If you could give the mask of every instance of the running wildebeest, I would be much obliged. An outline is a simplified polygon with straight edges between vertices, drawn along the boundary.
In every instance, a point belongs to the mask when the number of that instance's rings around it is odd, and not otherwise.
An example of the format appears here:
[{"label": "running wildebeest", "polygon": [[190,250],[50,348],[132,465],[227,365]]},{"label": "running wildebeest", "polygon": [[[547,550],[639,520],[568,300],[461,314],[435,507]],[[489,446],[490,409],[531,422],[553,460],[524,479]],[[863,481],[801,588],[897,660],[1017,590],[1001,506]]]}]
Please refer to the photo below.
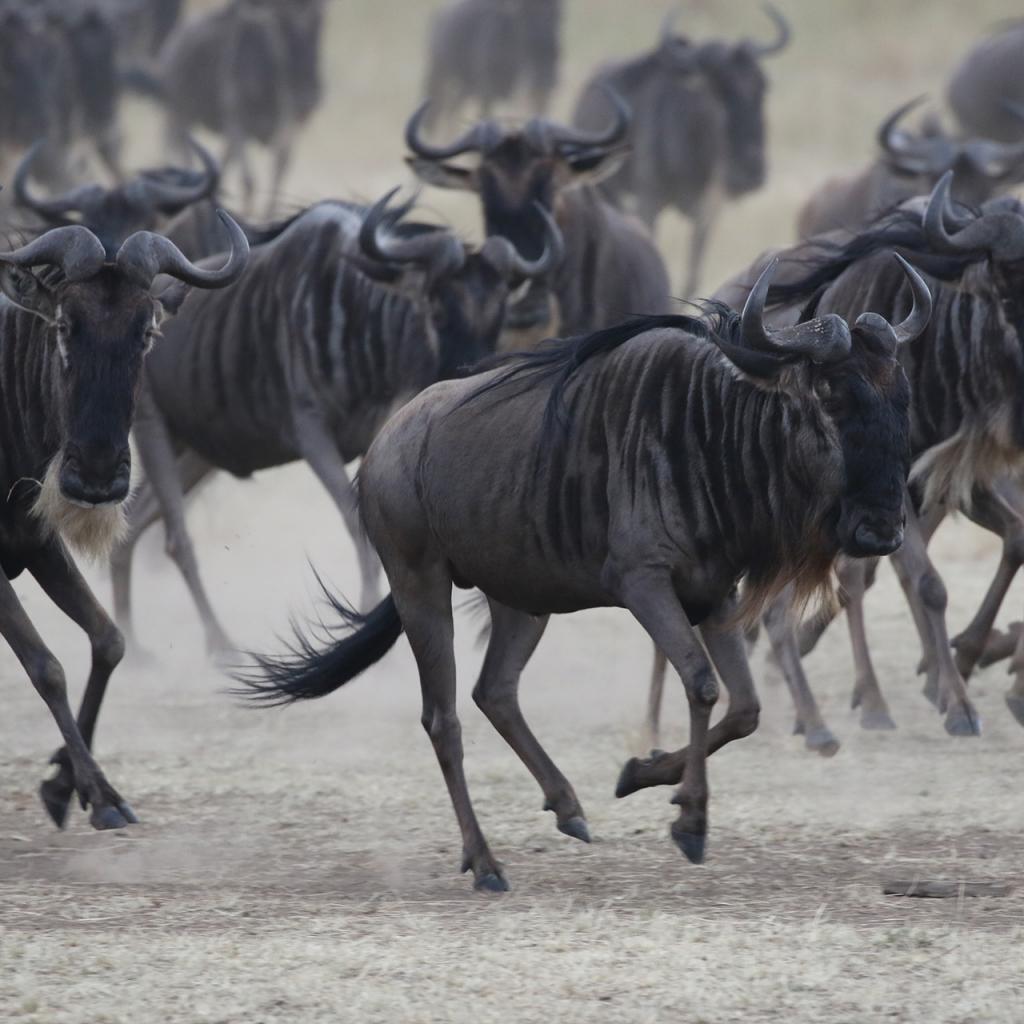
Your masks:
[{"label": "running wildebeest", "polygon": [[[245,266],[249,247],[240,229],[225,215],[233,250],[222,269],[202,269],[188,262],[167,239],[147,231],[131,235],[111,259],[95,234],[80,225],[54,228],[17,250],[0,254],[0,484],[4,497],[0,515],[0,631],[49,708],[65,742],[52,759],[58,773],[41,785],[41,796],[54,822],[63,826],[73,794],[91,809],[90,822],[97,829],[120,828],[136,820],[129,806],[107,780],[89,750],[107,681],[124,653],[123,639],[74,565],[67,546],[93,554],[108,550],[122,524],[122,505],[129,492],[131,465],[129,436],[145,354],[159,334],[163,318],[174,313],[191,288],[217,289],[236,281]],[[11,581],[27,568],[53,602],[89,635],[93,662],[77,722],[69,706],[63,669],[44,644],[19,601]],[[161,274],[170,281],[155,294],[152,285]]]},{"label": "running wildebeest", "polygon": [[[541,207],[553,215],[565,239],[565,258],[549,280],[538,280],[509,309],[509,322],[520,334],[518,346],[525,348],[547,336],[580,334],[607,326],[632,314],[668,312],[671,294],[663,261],[643,225],[607,204],[592,185],[612,171],[625,154],[624,145],[629,125],[629,111],[615,94],[608,95],[616,118],[600,132],[585,132],[534,118],[520,128],[504,128],[494,121],[479,122],[449,145],[433,145],[422,139],[421,126],[429,105],[422,106],[406,124],[406,143],[414,155],[407,160],[417,175],[428,184],[474,192],[480,196],[485,234],[505,237],[528,258],[536,258],[543,247],[546,229]],[[448,161],[463,155],[475,157],[474,166],[462,166]]]},{"label": "running wildebeest", "polygon": [[652,231],[662,211],[672,207],[693,223],[684,296],[696,295],[707,242],[723,198],[737,198],[761,187],[765,177],[765,133],[764,100],[768,82],[761,67],[762,58],[782,52],[790,38],[789,26],[771,3],[763,7],[776,26],[776,39],[766,44],[751,40],[694,42],[673,32],[675,14],[666,17],[658,45],[636,57],[601,67],[583,88],[573,119],[581,128],[594,129],[602,123],[607,105],[606,93],[609,87],[624,98],[634,112],[630,134],[631,152],[618,171],[603,183],[602,190],[617,201],[632,197],[637,213]]},{"label": "running wildebeest", "polygon": [[173,139],[179,146],[186,131],[196,125],[222,135],[227,142],[222,167],[225,173],[236,162],[241,170],[244,206],[251,210],[255,186],[247,149],[252,141],[270,148],[273,164],[268,203],[273,211],[288,167],[296,136],[320,103],[322,92],[320,76],[320,42],[325,0],[231,0],[222,7],[185,22],[170,36],[160,55],[154,76],[139,68],[131,80],[166,105]]},{"label": "running wildebeest", "polygon": [[[893,560],[921,638],[927,696],[947,709],[946,729],[957,736],[978,734],[977,716],[962,684],[979,660],[1006,592],[1024,558],[1024,492],[1017,482],[1024,457],[1024,441],[1018,428],[1020,396],[1024,391],[1024,322],[1020,302],[1024,253],[1024,207],[1009,196],[990,200],[976,214],[950,204],[951,174],[938,182],[922,213],[918,201],[891,213],[853,238],[829,245],[801,244],[781,257],[796,269],[789,282],[772,287],[771,303],[817,315],[867,307],[895,317],[908,301],[899,279],[886,270],[883,254],[894,246],[930,274],[935,312],[928,330],[902,356],[912,387],[911,440],[915,462],[912,477],[916,508],[908,514],[907,542]],[[996,576],[977,615],[954,643],[958,654],[953,658],[945,627],[946,589],[926,553],[926,544],[946,513],[959,511],[1003,539],[1003,554]],[[861,603],[873,576],[873,565],[857,562],[840,566],[856,670],[853,704],[860,707],[863,728],[895,727],[871,663]],[[799,644],[777,622],[769,623],[778,659],[795,694],[799,724],[807,730],[808,746],[829,753],[829,736],[800,664],[799,653],[810,648],[834,614],[821,612],[802,629]],[[1016,678],[1006,700],[1018,721],[1024,719],[1024,657],[1017,656],[1012,667]]]},{"label": "running wildebeest", "polygon": [[1024,62],[1024,19],[1005,24],[1001,30],[978,44],[970,51],[952,75],[947,92],[948,101],[966,135],[979,136],[1007,142],[1024,142],[1024,119],[1020,116],[1024,108],[1024,76],[1020,73]]},{"label": "running wildebeest", "polygon": [[798,216],[797,235],[803,240],[836,229],[855,231],[908,198],[929,192],[946,171],[953,171],[953,197],[965,204],[976,205],[1024,178],[1024,143],[1009,145],[982,139],[956,140],[945,134],[939,124],[933,123],[918,134],[897,127],[900,120],[925,98],[919,97],[900,107],[885,119],[877,134],[879,157],[856,174],[831,179],[823,184],[803,206]]},{"label": "running wildebeest", "polygon": [[[365,617],[336,604],[340,615],[359,628],[321,651],[305,637],[282,659],[263,658],[243,693],[272,704],[326,696],[379,660],[406,631],[419,668],[423,700],[422,722],[434,746],[462,832],[464,861],[478,889],[504,891],[508,884],[476,821],[463,772],[453,647],[452,587],[479,587],[490,604],[493,630],[473,698],[538,781],[562,833],[589,842],[584,813],[571,786],[530,731],[518,706],[518,679],[553,614],[600,606],[626,607],[668,656],[683,681],[690,707],[690,747],[625,765],[616,793],[622,797],[646,786],[679,784],[673,838],[691,862],[703,860],[707,827],[706,755],[756,730],[759,710],[738,624],[790,581],[807,597],[826,585],[839,550],[856,557],[889,553],[900,545],[903,528],[902,494],[908,469],[908,387],[896,350],[923,330],[930,313],[930,296],[922,279],[905,264],[915,295],[914,310],[897,328],[869,313],[850,326],[834,315],[774,333],[761,322],[770,268],[753,289],[741,317],[723,308],[709,320],[680,316],[644,317],[519,356],[510,366],[427,389],[390,420],[371,447],[361,468],[361,516],[387,572],[392,593]],[[708,722],[718,693],[713,664],[730,694],[729,712],[711,729]],[[731,596],[743,576],[748,584],[740,607]]]},{"label": "running wildebeest", "polygon": [[132,550],[139,535],[153,520],[164,519],[168,553],[180,570],[201,615],[211,654],[230,647],[203,587],[185,521],[183,495],[216,468],[242,477],[304,458],[335,502],[358,550],[365,606],[373,605],[378,594],[379,562],[358,524],[355,491],[345,466],[363,454],[388,416],[426,386],[454,375],[496,350],[509,293],[531,279],[549,273],[561,258],[561,236],[548,218],[546,247],[534,262],[525,259],[503,238],[490,238],[476,251],[442,228],[400,221],[409,208],[388,209],[391,193],[369,209],[349,203],[323,201],[288,221],[275,240],[254,248],[248,274],[229,301],[198,295],[187,301],[168,331],[169,345],[152,354],[134,434],[147,480],[130,505],[128,535],[112,557],[116,617],[131,639],[130,579]]},{"label": "running wildebeest", "polygon": [[528,114],[544,115],[557,82],[563,0],[458,0],[435,14],[431,28],[425,94],[431,101],[430,116],[433,124],[453,122],[469,100],[477,102],[479,118],[490,118],[496,105],[524,93]]}]

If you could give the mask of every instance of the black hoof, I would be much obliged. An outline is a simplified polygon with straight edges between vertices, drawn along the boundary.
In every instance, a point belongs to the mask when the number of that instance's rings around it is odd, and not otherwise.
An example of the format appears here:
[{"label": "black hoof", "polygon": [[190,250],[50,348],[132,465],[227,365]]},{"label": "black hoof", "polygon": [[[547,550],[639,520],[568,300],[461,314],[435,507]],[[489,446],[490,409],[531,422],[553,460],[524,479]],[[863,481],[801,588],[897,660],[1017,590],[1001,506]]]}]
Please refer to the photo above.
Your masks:
[{"label": "black hoof", "polygon": [[127,810],[131,817],[126,816],[119,807],[107,805],[98,808],[94,808],[90,816],[90,823],[95,830],[114,830],[124,828],[129,824],[136,821],[135,817],[125,805],[119,805]]},{"label": "black hoof", "polygon": [[686,858],[693,864],[700,864],[704,863],[706,844],[706,835],[683,831],[678,827],[678,822],[673,824],[671,834],[674,841]]},{"label": "black hoof", "polygon": [[1024,697],[1014,694],[1010,694],[1005,697],[1007,706],[1020,726],[1024,726]]},{"label": "black hoof", "polygon": [[61,776],[47,780],[40,785],[39,794],[47,812],[57,827],[61,829],[65,827],[73,794],[73,788],[62,781]]},{"label": "black hoof", "polygon": [[557,826],[560,832],[568,836],[576,839],[588,844],[591,843],[591,838],[587,824],[584,818],[579,816],[575,816],[563,822],[559,822]]},{"label": "black hoof", "polygon": [[824,757],[832,757],[837,753],[840,747],[839,741],[828,728],[823,727],[814,730],[806,736],[805,744],[806,748],[815,752]]},{"label": "black hoof", "polygon": [[483,875],[474,881],[474,889],[479,892],[501,893],[509,891],[509,886],[506,880],[498,873],[491,872]]},{"label": "black hoof", "polygon": [[628,796],[642,788],[639,782],[639,773],[640,759],[634,757],[628,760],[621,771],[615,790],[615,797],[620,798]]},{"label": "black hoof", "polygon": [[887,711],[883,710],[869,711],[865,709],[861,712],[860,725],[862,729],[880,731],[891,731],[897,729],[897,725]]},{"label": "black hoof", "polygon": [[944,726],[947,732],[953,736],[980,736],[982,731],[980,719],[975,710],[961,705],[952,705],[946,715]]}]

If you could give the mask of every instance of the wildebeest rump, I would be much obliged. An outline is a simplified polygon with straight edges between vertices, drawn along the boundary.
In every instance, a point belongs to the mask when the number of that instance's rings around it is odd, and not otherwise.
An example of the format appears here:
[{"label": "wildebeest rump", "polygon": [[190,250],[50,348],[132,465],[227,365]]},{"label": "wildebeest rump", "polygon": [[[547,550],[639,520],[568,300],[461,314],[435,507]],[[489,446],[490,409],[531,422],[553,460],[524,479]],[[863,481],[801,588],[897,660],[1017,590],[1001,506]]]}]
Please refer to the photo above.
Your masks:
[{"label": "wildebeest rump", "polygon": [[[747,615],[788,581],[811,593],[824,584],[839,549],[858,556],[893,551],[902,536],[902,495],[908,467],[908,384],[896,357],[898,345],[922,329],[931,309],[926,285],[909,269],[917,302],[908,320],[896,328],[869,313],[852,328],[836,316],[769,333],[760,319],[769,270],[752,293],[742,316],[724,312],[709,321],[670,316],[643,318],[531,353],[484,375],[430,388],[388,421],[361,467],[361,513],[391,583],[392,594],[364,619],[338,608],[361,628],[321,651],[304,639],[288,658],[262,660],[249,694],[274,704],[325,696],[381,658],[405,630],[416,658],[423,694],[422,723],[434,745],[462,832],[464,865],[480,889],[503,890],[508,884],[476,821],[463,772],[453,647],[452,586],[480,588],[492,607],[492,636],[473,698],[536,778],[561,831],[588,842],[586,819],[573,789],[531,733],[518,706],[517,682],[551,615],[596,606],[621,606],[631,611],[679,671],[690,704],[690,747],[625,766],[617,791],[620,797],[646,786],[680,783],[672,835],[688,859],[702,861],[707,827],[706,754],[755,730],[759,711],[731,594],[745,576]],[[730,693],[730,708],[720,723],[708,728],[718,689],[712,662]]]}]

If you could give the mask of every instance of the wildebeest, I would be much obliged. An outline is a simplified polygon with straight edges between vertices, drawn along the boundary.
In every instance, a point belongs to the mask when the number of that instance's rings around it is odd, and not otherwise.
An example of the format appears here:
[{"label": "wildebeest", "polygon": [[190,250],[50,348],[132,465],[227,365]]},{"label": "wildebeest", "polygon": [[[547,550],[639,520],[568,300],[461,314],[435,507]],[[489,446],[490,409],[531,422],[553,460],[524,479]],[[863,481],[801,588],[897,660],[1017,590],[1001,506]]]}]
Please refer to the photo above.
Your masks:
[{"label": "wildebeest", "polygon": [[[164,238],[146,231],[131,235],[111,259],[98,237],[83,226],[56,227],[13,252],[0,254],[0,488],[0,631],[54,717],[65,744],[52,758],[58,773],[41,785],[41,796],[54,822],[63,826],[71,797],[77,793],[95,829],[119,828],[137,820],[128,805],[108,781],[89,751],[106,683],[123,654],[123,639],[79,574],[65,545],[95,553],[109,547],[121,524],[121,507],[129,491],[131,464],[129,435],[144,356],[160,332],[162,318],[174,313],[191,287],[220,288],[235,281],[245,267],[248,247],[242,232],[225,216],[233,251],[222,269],[198,269]],[[10,582],[26,568],[57,606],[87,633],[92,649],[92,667],[77,722],[69,707],[63,670],[37,633]],[[154,295],[153,284],[161,274],[171,280]]]},{"label": "wildebeest", "polygon": [[1010,142],[1024,141],[1024,119],[1019,115],[1024,109],[1024,78],[1020,72],[1024,62],[1024,19],[1005,24],[1000,31],[982,41],[971,50],[954,72],[949,82],[947,94],[949,104],[956,115],[965,134]]},{"label": "wildebeest", "polygon": [[[703,860],[707,827],[706,755],[756,729],[759,710],[737,619],[755,614],[767,597],[791,581],[807,595],[824,584],[839,550],[858,556],[891,552],[902,540],[901,496],[906,478],[909,386],[897,359],[897,347],[923,329],[931,309],[926,285],[907,265],[916,301],[909,318],[896,328],[868,313],[852,327],[835,315],[777,332],[766,330],[761,315],[770,269],[754,288],[741,316],[723,310],[709,321],[677,316],[643,317],[531,353],[487,374],[430,388],[388,421],[360,469],[362,518],[386,570],[392,593],[365,618],[337,607],[359,629],[321,651],[304,638],[288,658],[262,659],[249,695],[274,704],[328,695],[381,658],[405,630],[417,661],[423,696],[422,722],[434,746],[463,835],[463,870],[472,870],[476,888],[502,891],[508,886],[475,818],[463,772],[453,647],[452,586],[480,588],[493,616],[490,643],[473,698],[539,782],[561,832],[589,841],[584,813],[571,786],[530,731],[517,704],[518,679],[553,614],[606,605],[630,610],[679,672],[690,704],[690,747],[625,765],[616,794],[623,796],[648,786],[680,783],[672,836],[691,862]],[[708,724],[718,691],[713,664],[730,692],[729,710],[712,729]],[[742,607],[731,598],[741,576],[748,584]]]},{"label": "wildebeest", "polygon": [[230,646],[202,586],[185,522],[183,494],[216,468],[241,477],[300,459],[306,460],[337,506],[358,549],[366,607],[376,601],[380,566],[357,521],[355,492],[345,466],[364,453],[387,416],[424,387],[451,376],[496,350],[508,294],[524,282],[548,273],[561,257],[561,241],[554,223],[547,220],[547,246],[534,262],[522,258],[504,238],[490,238],[476,251],[445,229],[400,221],[408,206],[390,210],[387,196],[370,208],[335,201],[317,204],[288,222],[274,241],[254,248],[249,273],[229,301],[216,302],[214,294],[190,298],[167,333],[169,343],[148,362],[135,436],[147,481],[130,506],[128,538],[113,554],[115,616],[130,635],[130,580],[132,548],[139,534],[157,517],[164,520],[168,552],[180,570],[200,611],[212,654]]},{"label": "wildebeest", "polygon": [[[254,141],[271,149],[273,165],[268,201],[271,211],[277,201],[296,137],[320,102],[322,91],[320,76],[320,41],[325,0],[229,0],[224,6],[183,23],[171,36],[160,53],[156,73],[147,86],[167,107],[172,136],[178,141],[191,126],[200,126],[223,136],[227,143],[222,165],[225,172],[236,162],[240,166],[245,208],[251,208],[255,185],[246,147]],[[133,77],[136,84],[146,77],[140,73]]]},{"label": "wildebeest", "polygon": [[875,160],[856,174],[831,179],[818,189],[804,205],[798,215],[797,232],[799,238],[810,238],[838,228],[855,231],[906,199],[929,192],[946,171],[953,171],[953,197],[966,204],[977,204],[1024,178],[1024,144],[1008,145],[981,139],[956,140],[945,134],[940,124],[932,122],[917,134],[898,127],[899,121],[925,98],[921,97],[904,104],[886,118],[876,134],[880,153]]},{"label": "wildebeest", "polygon": [[[480,195],[485,233],[504,237],[529,258],[537,258],[544,244],[546,225],[541,208],[553,214],[565,239],[565,258],[549,281],[539,280],[509,311],[510,326],[520,332],[520,348],[554,334],[573,335],[604,327],[631,314],[667,312],[670,302],[668,278],[659,253],[641,223],[611,207],[591,186],[612,171],[623,157],[630,116],[621,100],[609,93],[615,117],[602,131],[586,132],[535,118],[518,128],[506,128],[493,121],[480,121],[448,145],[433,145],[422,138],[421,125],[429,105],[422,106],[406,123],[406,143],[414,155],[407,161],[422,181],[442,187],[472,191]],[[471,167],[448,162],[463,155],[475,158]]]},{"label": "wildebeest", "polygon": [[110,0],[114,14],[120,42],[119,49],[123,62],[130,64],[143,59],[155,57],[166,40],[179,21],[185,5],[183,0]]},{"label": "wildebeest", "polygon": [[543,116],[557,82],[563,0],[458,0],[436,13],[431,26],[425,94],[432,101],[429,113],[432,124],[453,122],[468,102],[476,101],[480,118],[490,118],[496,105],[524,94],[528,113]]},{"label": "wildebeest", "polygon": [[765,132],[764,99],[768,84],[760,60],[783,50],[791,37],[787,22],[769,3],[764,9],[776,25],[777,35],[772,42],[710,40],[699,44],[673,32],[674,16],[666,18],[658,45],[636,57],[601,67],[584,87],[574,114],[574,124],[594,130],[606,115],[608,88],[621,95],[632,108],[631,153],[617,172],[604,182],[602,189],[618,201],[632,197],[637,214],[652,230],[663,209],[675,208],[693,224],[684,296],[696,294],[708,238],[723,199],[736,198],[762,186],[765,176]]}]

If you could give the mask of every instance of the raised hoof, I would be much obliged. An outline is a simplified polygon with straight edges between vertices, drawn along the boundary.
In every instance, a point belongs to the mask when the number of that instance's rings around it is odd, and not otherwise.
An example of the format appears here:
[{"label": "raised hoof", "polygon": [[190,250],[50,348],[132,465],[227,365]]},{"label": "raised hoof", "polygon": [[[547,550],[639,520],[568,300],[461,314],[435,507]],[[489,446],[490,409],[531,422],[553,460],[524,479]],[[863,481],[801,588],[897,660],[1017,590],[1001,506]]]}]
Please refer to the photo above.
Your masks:
[{"label": "raised hoof", "polygon": [[1007,706],[1020,726],[1024,726],[1024,697],[1014,694],[1009,694],[1005,697]]},{"label": "raised hoof", "polygon": [[557,826],[559,831],[568,836],[576,839],[588,844],[591,843],[591,838],[587,824],[584,818],[579,816],[575,816],[563,822],[559,822]]},{"label": "raised hoof", "polygon": [[628,796],[642,788],[639,782],[640,759],[635,757],[629,759],[623,767],[616,785],[615,796],[621,798]]},{"label": "raised hoof", "polygon": [[706,834],[699,834],[685,831],[678,828],[678,822],[673,824],[671,831],[673,840],[687,859],[694,864],[702,864],[705,858],[706,844]]},{"label": "raised hoof", "polygon": [[474,881],[474,890],[479,892],[502,893],[509,891],[509,886],[504,877],[497,873],[491,872],[481,876]]},{"label": "raised hoof", "polygon": [[832,757],[837,753],[840,747],[839,741],[829,729],[823,727],[812,731],[805,739],[805,745],[807,749],[815,752],[824,757]]},{"label": "raised hoof", "polygon": [[39,794],[48,814],[58,828],[62,829],[65,827],[69,811],[70,803],[73,793],[73,788],[67,785],[58,777],[46,780],[40,785]]},{"label": "raised hoof", "polygon": [[116,807],[107,805],[94,809],[90,816],[90,823],[95,830],[114,830],[124,828],[131,824],[136,824],[138,819],[126,804],[121,804]]},{"label": "raised hoof", "polygon": [[866,709],[862,711],[860,718],[860,725],[862,729],[877,731],[889,731],[896,730],[897,726],[887,710],[882,710],[868,711]]},{"label": "raised hoof", "polygon": [[980,718],[972,708],[967,708],[962,705],[952,705],[946,715],[944,723],[947,733],[953,736],[980,736],[982,732]]}]

